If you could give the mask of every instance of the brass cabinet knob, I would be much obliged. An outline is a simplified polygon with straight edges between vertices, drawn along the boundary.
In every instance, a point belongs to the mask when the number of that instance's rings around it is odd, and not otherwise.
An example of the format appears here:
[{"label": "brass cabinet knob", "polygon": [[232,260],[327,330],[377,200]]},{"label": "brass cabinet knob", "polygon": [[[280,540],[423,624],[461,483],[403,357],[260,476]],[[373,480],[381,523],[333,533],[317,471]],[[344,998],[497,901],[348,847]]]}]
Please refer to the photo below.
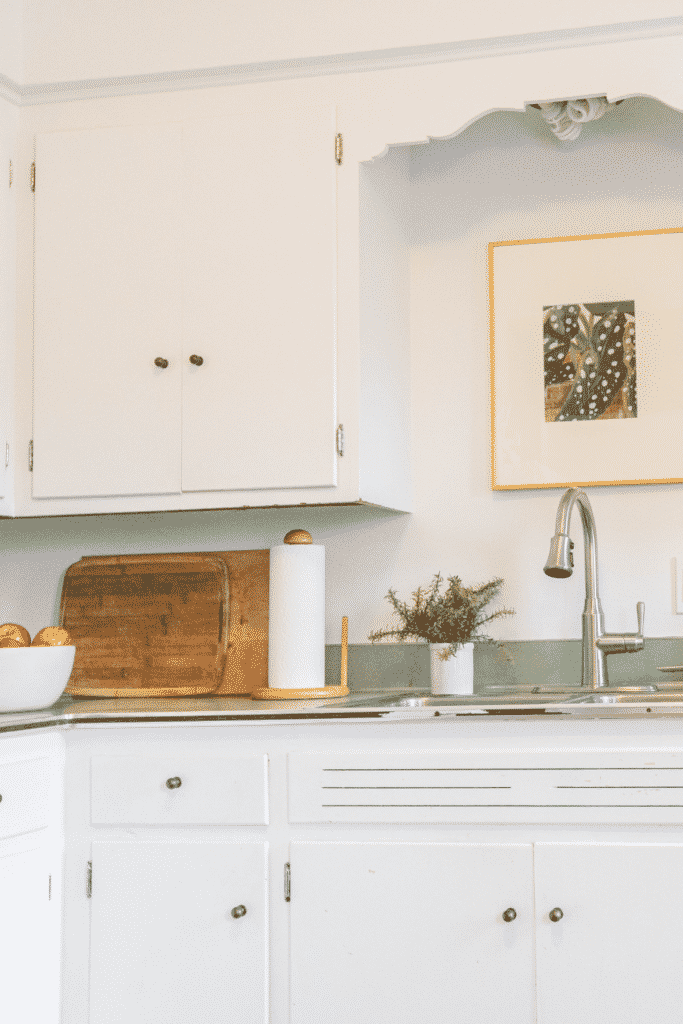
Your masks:
[{"label": "brass cabinet knob", "polygon": [[194,354],[189,357],[190,363],[196,366],[201,366],[203,363],[203,357],[198,355]]},{"label": "brass cabinet knob", "polygon": [[563,917],[563,912],[561,908],[555,906],[549,913],[549,917],[552,922],[556,922],[560,921]]},{"label": "brass cabinet knob", "polygon": [[231,909],[231,916],[236,919],[245,916],[247,912],[247,908],[243,905],[239,905]]},{"label": "brass cabinet knob", "polygon": [[179,788],[182,784],[182,780],[178,777],[172,777],[166,780],[166,787],[170,789],[175,789]]},{"label": "brass cabinet knob", "polygon": [[514,908],[508,908],[503,912],[502,917],[505,922],[511,922],[516,919],[517,914]]},{"label": "brass cabinet knob", "polygon": [[169,364],[168,360],[162,357],[157,357],[154,361],[154,365],[158,367],[163,369],[167,368]]}]

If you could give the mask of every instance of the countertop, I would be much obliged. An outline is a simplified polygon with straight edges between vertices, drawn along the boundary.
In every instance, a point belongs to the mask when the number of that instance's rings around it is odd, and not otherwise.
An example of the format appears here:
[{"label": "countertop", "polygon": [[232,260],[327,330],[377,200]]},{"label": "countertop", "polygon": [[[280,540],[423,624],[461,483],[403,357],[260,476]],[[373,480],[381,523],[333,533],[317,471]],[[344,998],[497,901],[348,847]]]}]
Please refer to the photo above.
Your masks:
[{"label": "countertop", "polygon": [[484,694],[462,699],[456,706],[446,700],[421,707],[388,708],[382,704],[390,696],[420,697],[428,695],[428,691],[384,690],[355,691],[345,698],[283,701],[255,701],[247,697],[141,698],[134,699],[76,698],[64,695],[50,708],[40,710],[0,713],[0,732],[10,732],[54,726],[73,726],[91,724],[198,722],[272,722],[337,720],[418,719],[466,716],[569,716],[585,718],[646,717],[678,717],[683,715],[683,698],[662,704],[649,705],[645,696],[616,705],[578,705],[565,702],[561,696],[529,693],[488,695]]}]

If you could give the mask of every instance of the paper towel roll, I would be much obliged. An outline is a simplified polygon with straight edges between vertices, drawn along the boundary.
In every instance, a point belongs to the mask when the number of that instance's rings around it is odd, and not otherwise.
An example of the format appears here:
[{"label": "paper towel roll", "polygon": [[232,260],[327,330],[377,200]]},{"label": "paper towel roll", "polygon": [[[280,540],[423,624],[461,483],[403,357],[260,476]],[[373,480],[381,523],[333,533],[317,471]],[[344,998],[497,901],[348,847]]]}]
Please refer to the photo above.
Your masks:
[{"label": "paper towel roll", "polygon": [[321,545],[293,543],[276,546],[270,549],[269,626],[269,641],[268,688],[317,688],[325,685],[325,548]]}]

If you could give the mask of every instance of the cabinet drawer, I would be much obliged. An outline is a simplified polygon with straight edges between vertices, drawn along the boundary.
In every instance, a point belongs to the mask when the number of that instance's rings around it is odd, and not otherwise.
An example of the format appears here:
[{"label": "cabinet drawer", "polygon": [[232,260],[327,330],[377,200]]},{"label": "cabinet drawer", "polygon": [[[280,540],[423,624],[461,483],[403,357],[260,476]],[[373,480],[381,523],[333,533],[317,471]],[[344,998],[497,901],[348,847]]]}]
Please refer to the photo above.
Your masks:
[{"label": "cabinet drawer", "polygon": [[128,756],[94,756],[91,760],[92,779],[91,818],[93,824],[124,824],[197,825],[267,824],[267,757],[263,755],[224,757],[202,757],[170,752],[166,755],[150,757]]},{"label": "cabinet drawer", "polygon": [[49,822],[49,808],[51,787],[50,770],[52,765],[49,757],[35,759],[0,763],[0,839],[22,834],[46,827]]}]

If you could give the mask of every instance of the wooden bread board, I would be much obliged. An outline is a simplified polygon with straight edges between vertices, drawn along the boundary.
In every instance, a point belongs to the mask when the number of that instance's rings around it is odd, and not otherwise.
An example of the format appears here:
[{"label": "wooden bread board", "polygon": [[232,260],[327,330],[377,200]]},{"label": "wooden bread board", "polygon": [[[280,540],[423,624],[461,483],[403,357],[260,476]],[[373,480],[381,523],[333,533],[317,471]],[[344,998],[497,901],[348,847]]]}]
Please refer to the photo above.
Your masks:
[{"label": "wooden bread board", "polygon": [[71,634],[77,650],[74,667],[66,692],[74,696],[130,697],[189,696],[207,694],[246,693],[267,683],[269,554],[268,550],[150,555],[87,557],[67,569],[62,590],[60,622]]},{"label": "wooden bread board", "polygon": [[228,569],[230,612],[229,634],[226,664],[222,680],[213,695],[238,694],[248,694],[268,684],[269,589],[270,550],[264,549],[221,552],[214,553],[219,557],[224,558]]}]

